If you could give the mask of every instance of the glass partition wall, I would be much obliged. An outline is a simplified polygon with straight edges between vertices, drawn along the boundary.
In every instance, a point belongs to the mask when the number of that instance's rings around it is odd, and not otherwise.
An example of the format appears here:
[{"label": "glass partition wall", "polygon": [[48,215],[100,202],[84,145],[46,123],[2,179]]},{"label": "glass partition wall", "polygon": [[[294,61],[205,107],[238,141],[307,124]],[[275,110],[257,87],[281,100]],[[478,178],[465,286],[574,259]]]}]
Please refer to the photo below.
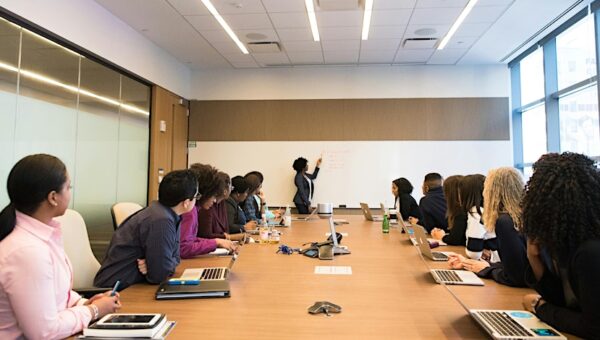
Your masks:
[{"label": "glass partition wall", "polygon": [[[110,207],[117,202],[128,201],[146,205],[147,190],[149,133],[150,87],[125,75],[42,37],[0,17],[0,128],[0,184],[5,188],[8,173],[16,161],[29,154],[46,153],[59,157],[67,166],[72,179],[73,189],[71,208],[82,214],[86,223],[92,246],[97,257],[102,258],[113,231]],[[8,202],[7,191],[3,188],[0,192],[0,206],[5,206]]]}]

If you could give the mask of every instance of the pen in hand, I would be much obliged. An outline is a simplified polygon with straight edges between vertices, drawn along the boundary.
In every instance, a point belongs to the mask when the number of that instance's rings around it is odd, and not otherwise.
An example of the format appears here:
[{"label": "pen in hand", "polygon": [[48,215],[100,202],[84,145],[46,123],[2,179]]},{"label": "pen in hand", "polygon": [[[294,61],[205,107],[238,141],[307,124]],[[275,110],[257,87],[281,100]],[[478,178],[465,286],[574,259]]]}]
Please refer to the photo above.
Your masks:
[{"label": "pen in hand", "polygon": [[115,284],[111,292],[110,296],[115,296],[115,294],[120,284],[120,283],[119,279]]}]

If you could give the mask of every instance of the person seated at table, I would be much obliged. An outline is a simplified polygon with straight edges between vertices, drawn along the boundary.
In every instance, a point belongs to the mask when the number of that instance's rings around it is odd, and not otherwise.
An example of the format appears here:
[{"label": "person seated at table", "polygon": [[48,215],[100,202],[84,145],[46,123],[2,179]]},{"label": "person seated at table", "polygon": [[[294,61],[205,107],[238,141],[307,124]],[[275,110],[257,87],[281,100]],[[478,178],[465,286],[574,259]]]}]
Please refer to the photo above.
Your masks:
[{"label": "person seated at table", "polygon": [[432,237],[449,245],[460,246],[465,246],[466,240],[467,214],[462,211],[459,196],[459,186],[461,181],[464,176],[460,175],[453,175],[444,180],[443,185],[443,189],[447,207],[446,214],[448,229],[448,234],[443,230],[435,227],[431,232]]},{"label": "person seated at table", "polygon": [[424,195],[419,202],[420,211],[423,218],[420,224],[430,233],[434,227],[446,231],[448,228],[446,217],[446,202],[442,186],[443,182],[443,179],[441,175],[437,173],[428,173],[424,178],[422,189]]},{"label": "person seated at table", "polygon": [[517,287],[526,287],[525,274],[528,263],[526,253],[526,241],[521,232],[522,225],[521,206],[520,208],[524,185],[521,175],[516,169],[509,167],[503,167],[489,171],[484,186],[483,197],[485,204],[485,209],[483,213],[483,221],[488,231],[496,234],[500,262],[489,263],[483,260],[466,259],[460,255],[461,263],[456,263],[455,268],[460,267],[471,271],[484,278],[490,278],[501,284]]},{"label": "person seated at table", "polygon": [[394,209],[401,212],[402,217],[412,223],[418,223],[422,218],[420,210],[418,205],[416,201],[412,196],[413,187],[411,183],[405,178],[401,177],[402,178],[395,179],[392,183],[392,193],[394,196]]},{"label": "person seated at table", "polygon": [[253,173],[250,173],[246,175],[245,174],[244,178],[248,186],[248,194],[246,199],[242,204],[242,208],[246,217],[247,221],[255,221],[260,224],[262,222],[261,207],[257,201],[257,200],[253,197],[259,193],[262,187],[261,181],[259,176]]},{"label": "person seated at table", "polygon": [[229,224],[229,234],[235,234],[242,233],[248,230],[256,229],[257,226],[256,221],[247,221],[244,213],[240,206],[240,203],[244,202],[248,195],[248,185],[243,177],[239,176],[234,176],[231,181],[232,185],[232,189],[230,194],[226,201],[227,217]]},{"label": "person seated at table", "polygon": [[196,177],[198,181],[198,190],[200,197],[196,202],[196,207],[188,212],[182,215],[180,230],[180,256],[184,259],[191,258],[195,256],[209,253],[213,251],[217,248],[223,248],[232,251],[236,251],[236,246],[229,240],[218,238],[206,238],[198,237],[198,210],[209,210],[213,205],[218,194],[219,186],[217,185],[218,179],[218,170],[209,165],[205,165],[196,163],[189,168]]},{"label": "person seated at table", "polygon": [[110,292],[96,295],[89,300],[81,297],[78,293],[72,290],[72,267],[63,247],[61,225],[54,218],[63,215],[68,207],[71,197],[71,181],[64,163],[53,155],[37,154],[25,157],[16,163],[8,175],[7,188],[10,203],[0,212],[0,339],[63,339],[81,331],[93,321],[120,308],[119,296],[110,296]]},{"label": "person seated at table", "polygon": [[[181,215],[193,209],[199,195],[197,177],[189,170],[177,170],[169,173],[164,177],[159,186],[158,199],[145,208],[125,220],[122,224],[114,233],[105,258],[94,280],[94,286],[99,287],[110,287],[120,280],[119,289],[124,289],[133,284],[145,281],[152,284],[159,284],[173,274],[180,261],[180,246],[179,231]],[[143,264],[139,265],[137,260],[142,260]]]},{"label": "person seated at table", "polygon": [[227,217],[227,210],[225,200],[229,197],[231,190],[231,181],[228,174],[218,171],[216,178],[216,189],[217,187],[215,203],[208,209],[202,209],[198,211],[198,237],[207,238],[215,238],[238,241],[243,240],[246,236],[243,234],[229,235],[229,223]]},{"label": "person seated at table", "polygon": [[538,318],[559,330],[586,339],[598,339],[600,335],[600,250],[600,174],[592,159],[580,154],[567,152],[560,154],[553,153],[542,156],[533,166],[533,173],[528,182],[523,202],[523,230],[527,238],[527,256],[531,267],[526,276],[527,282],[539,293],[526,295],[523,300],[523,304],[526,309],[535,313]]}]

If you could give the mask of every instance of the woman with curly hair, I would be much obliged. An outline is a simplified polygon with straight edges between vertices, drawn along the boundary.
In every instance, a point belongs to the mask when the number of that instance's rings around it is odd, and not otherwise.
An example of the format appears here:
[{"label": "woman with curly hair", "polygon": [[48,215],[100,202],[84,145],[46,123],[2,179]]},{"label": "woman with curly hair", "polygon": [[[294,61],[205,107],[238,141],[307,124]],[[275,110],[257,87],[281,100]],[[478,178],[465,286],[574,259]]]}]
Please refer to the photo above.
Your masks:
[{"label": "woman with curly hair", "polygon": [[297,191],[293,199],[299,214],[310,214],[311,201],[314,193],[314,185],[313,181],[317,178],[322,160],[320,157],[317,161],[314,172],[312,174],[308,173],[308,161],[302,157],[298,157],[293,163],[293,168],[296,172],[294,183],[297,188]]},{"label": "woman with curly hair", "polygon": [[444,180],[443,185],[443,191],[446,202],[447,209],[446,212],[446,218],[448,226],[448,235],[443,229],[435,228],[431,231],[432,237],[449,245],[455,245],[464,246],[466,243],[466,237],[467,217],[466,213],[462,211],[460,202],[459,191],[459,185],[464,176],[460,175],[453,175]]},{"label": "woman with curly hair", "polygon": [[533,166],[534,172],[528,183],[522,206],[523,210],[523,230],[527,238],[527,256],[532,269],[525,278],[540,293],[526,295],[523,300],[524,307],[533,312],[542,320],[560,330],[583,338],[596,339],[600,338],[600,230],[600,175],[592,160],[581,154],[566,152],[562,154],[553,153],[542,156]]},{"label": "woman with curly hair", "polygon": [[484,184],[483,197],[485,204],[485,209],[483,213],[483,224],[488,233],[496,235],[497,249],[500,262],[489,262],[481,260],[463,259],[462,264],[463,268],[471,271],[484,278],[491,278],[502,284],[518,287],[526,287],[525,274],[528,264],[526,253],[526,242],[520,231],[522,224],[521,209],[520,205],[522,200],[524,184],[521,175],[516,169],[508,167],[503,167],[490,170]]}]

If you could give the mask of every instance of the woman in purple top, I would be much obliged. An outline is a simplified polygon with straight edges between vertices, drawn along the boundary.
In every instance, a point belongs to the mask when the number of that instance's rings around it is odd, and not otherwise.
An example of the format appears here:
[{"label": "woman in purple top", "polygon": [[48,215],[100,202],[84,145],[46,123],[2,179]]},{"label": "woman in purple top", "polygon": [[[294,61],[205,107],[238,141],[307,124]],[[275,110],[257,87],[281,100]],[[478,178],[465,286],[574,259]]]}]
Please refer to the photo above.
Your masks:
[{"label": "woman in purple top", "polygon": [[208,211],[213,205],[220,190],[220,186],[215,184],[218,182],[218,172],[213,166],[200,164],[195,163],[190,168],[198,178],[199,186],[198,192],[203,196],[197,202],[196,207],[189,212],[182,215],[180,226],[180,256],[184,259],[212,252],[217,248],[224,248],[230,251],[234,251],[236,247],[230,240],[209,237],[205,238],[201,237],[197,237],[199,224],[199,212]]}]

